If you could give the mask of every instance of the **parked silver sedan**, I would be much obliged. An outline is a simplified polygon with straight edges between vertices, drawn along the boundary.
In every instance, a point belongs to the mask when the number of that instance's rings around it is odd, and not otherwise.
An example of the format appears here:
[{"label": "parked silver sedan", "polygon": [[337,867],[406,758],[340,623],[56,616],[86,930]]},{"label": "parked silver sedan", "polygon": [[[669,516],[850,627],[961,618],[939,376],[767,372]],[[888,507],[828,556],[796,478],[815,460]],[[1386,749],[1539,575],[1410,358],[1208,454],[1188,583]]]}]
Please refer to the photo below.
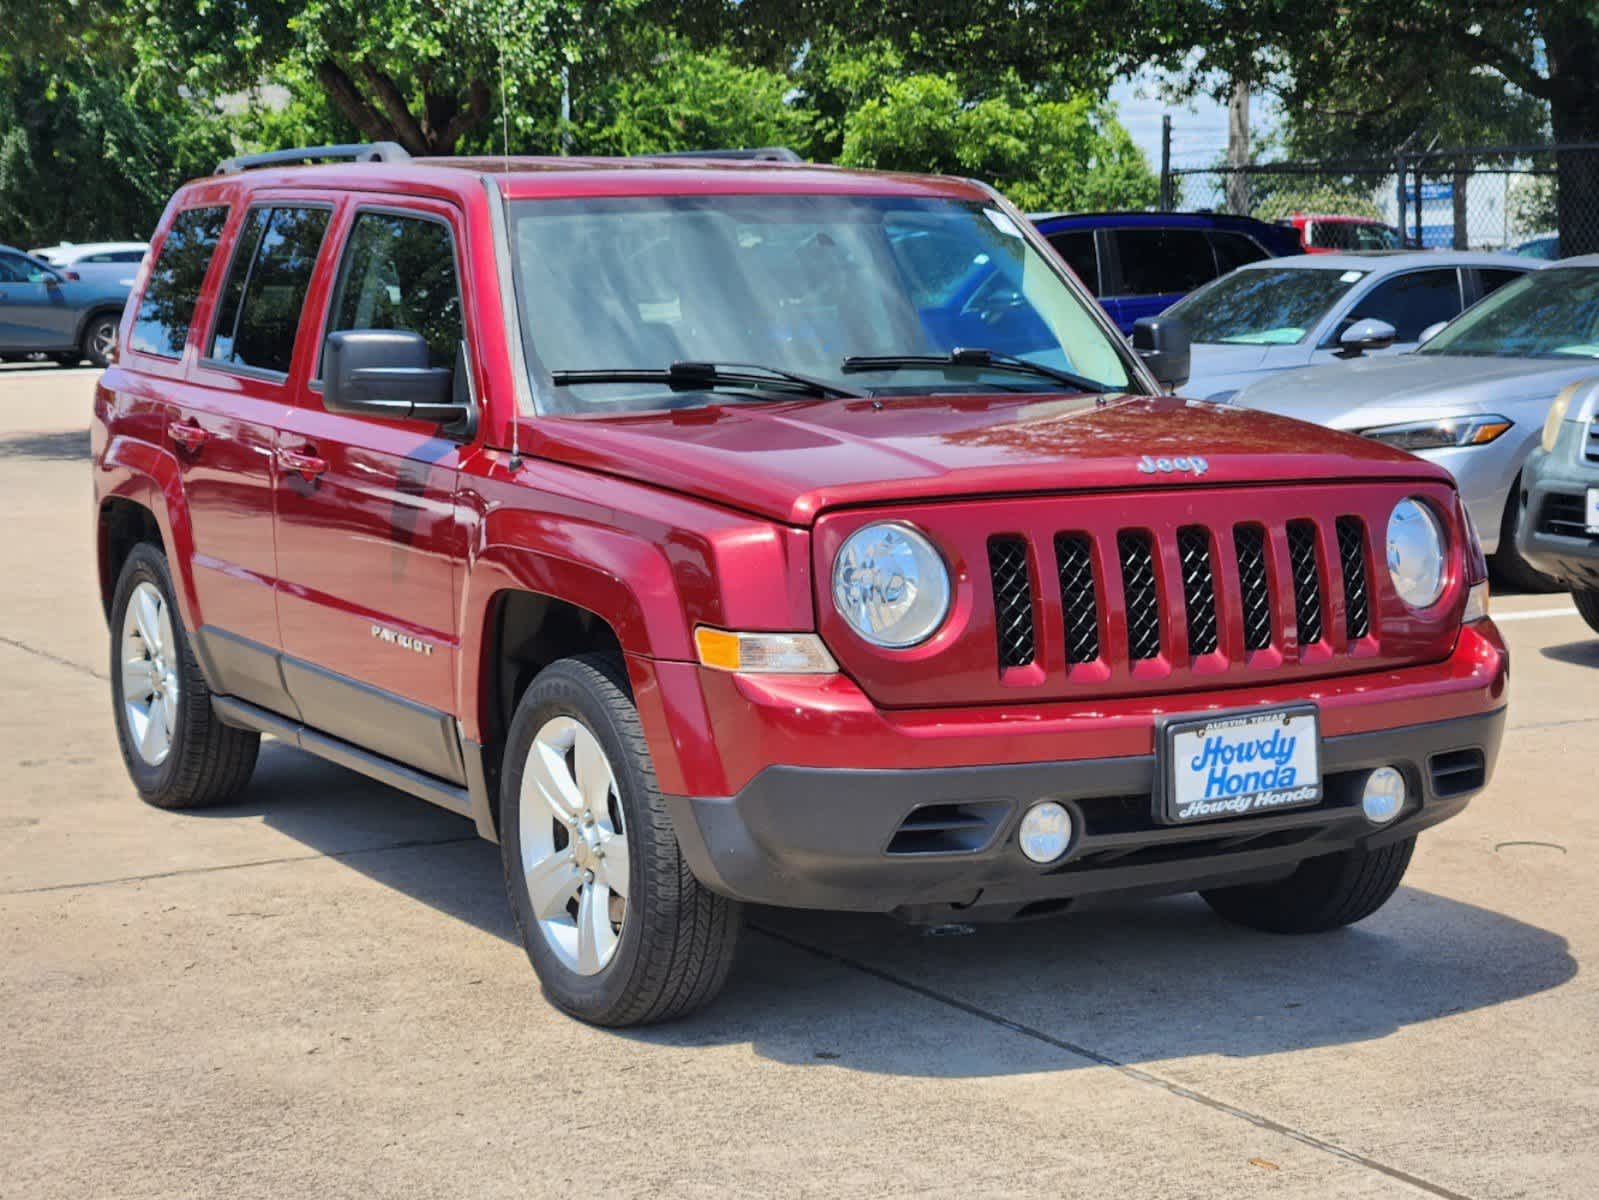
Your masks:
[{"label": "parked silver sedan", "polygon": [[1203,287],[1168,309],[1166,314],[1184,319],[1192,339],[1191,376],[1182,394],[1203,399],[1222,400],[1267,375],[1300,367],[1414,349],[1425,329],[1454,318],[1476,301],[1544,264],[1523,257],[1487,252],[1412,251],[1369,254],[1326,254],[1253,262]]},{"label": "parked silver sedan", "polygon": [[1599,377],[1599,254],[1556,262],[1503,288],[1431,337],[1414,353],[1292,371],[1263,380],[1241,391],[1232,401],[1243,407],[1283,414],[1363,434],[1444,465],[1451,471],[1500,577],[1519,586],[1546,587],[1552,583],[1521,556],[1515,541],[1520,475],[1556,396],[1571,383]]}]

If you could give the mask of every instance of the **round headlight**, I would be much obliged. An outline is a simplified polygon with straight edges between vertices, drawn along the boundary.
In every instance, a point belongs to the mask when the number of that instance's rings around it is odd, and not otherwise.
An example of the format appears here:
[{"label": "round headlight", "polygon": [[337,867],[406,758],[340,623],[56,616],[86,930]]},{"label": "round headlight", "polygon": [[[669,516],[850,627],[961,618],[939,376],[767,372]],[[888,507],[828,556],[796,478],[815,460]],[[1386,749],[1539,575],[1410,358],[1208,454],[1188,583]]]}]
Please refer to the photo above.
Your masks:
[{"label": "round headlight", "polygon": [[835,606],[849,625],[865,640],[879,646],[895,648],[910,647],[928,639],[944,621],[950,605],[950,577],[942,559],[928,539],[912,527],[901,523],[875,523],[863,527],[850,535],[839,549],[833,565],[832,588]]},{"label": "round headlight", "polygon": [[1443,590],[1445,571],[1445,542],[1442,527],[1428,506],[1415,498],[1405,498],[1393,508],[1387,528],[1386,553],[1387,566],[1396,591],[1406,604],[1417,609],[1427,608],[1438,600]]}]

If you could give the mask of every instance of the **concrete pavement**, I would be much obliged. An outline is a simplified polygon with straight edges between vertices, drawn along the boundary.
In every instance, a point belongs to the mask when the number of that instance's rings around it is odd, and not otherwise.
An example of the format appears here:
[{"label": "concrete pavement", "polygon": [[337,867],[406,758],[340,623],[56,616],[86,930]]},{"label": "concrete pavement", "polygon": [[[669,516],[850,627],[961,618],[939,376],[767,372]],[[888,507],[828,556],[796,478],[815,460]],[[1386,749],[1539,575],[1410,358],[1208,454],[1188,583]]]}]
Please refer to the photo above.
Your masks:
[{"label": "concrete pavement", "polygon": [[94,374],[46,369],[0,371],[0,779],[0,1197],[341,1196],[552,1196],[1589,1197],[1599,1193],[1599,992],[1587,967],[1598,961],[1599,642],[1561,596],[1498,598],[1513,655],[1511,727],[1493,786],[1462,818],[1424,836],[1405,888],[1382,913],[1355,929],[1314,939],[1277,939],[1225,926],[1194,898],[1131,904],[1028,924],[935,934],[879,919],[756,911],[730,989],[709,1013],[669,1027],[623,1034],[591,1030],[560,1015],[540,996],[506,911],[496,852],[459,819],[271,742],[243,801],[205,814],[165,814],[137,802],[116,753],[106,679],[107,642],[93,583],[85,413]]}]

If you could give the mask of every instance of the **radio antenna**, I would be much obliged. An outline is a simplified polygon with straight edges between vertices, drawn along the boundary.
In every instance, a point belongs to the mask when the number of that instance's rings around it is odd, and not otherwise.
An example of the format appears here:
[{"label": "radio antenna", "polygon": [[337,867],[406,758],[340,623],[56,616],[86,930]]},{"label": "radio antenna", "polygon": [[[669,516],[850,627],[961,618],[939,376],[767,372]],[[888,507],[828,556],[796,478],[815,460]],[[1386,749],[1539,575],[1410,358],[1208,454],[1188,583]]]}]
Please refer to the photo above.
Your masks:
[{"label": "radio antenna", "polygon": [[[509,153],[509,130],[507,78],[505,64],[505,48],[504,15],[506,0],[495,0],[499,75],[501,99],[502,155],[502,179],[501,204],[505,204],[505,182],[510,170]],[[507,465],[512,472],[520,471],[523,463],[519,447],[519,404],[515,404],[511,417],[511,455]]]}]

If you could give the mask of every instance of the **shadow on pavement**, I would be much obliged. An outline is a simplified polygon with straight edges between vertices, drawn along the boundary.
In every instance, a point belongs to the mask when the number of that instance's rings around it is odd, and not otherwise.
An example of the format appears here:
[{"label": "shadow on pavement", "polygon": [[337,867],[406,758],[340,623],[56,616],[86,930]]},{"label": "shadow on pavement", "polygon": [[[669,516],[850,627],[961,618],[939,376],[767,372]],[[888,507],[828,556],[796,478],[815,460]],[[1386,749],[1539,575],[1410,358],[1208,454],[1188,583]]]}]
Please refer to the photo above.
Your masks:
[{"label": "shadow on pavement", "polygon": [[91,452],[90,436],[87,429],[63,432],[33,433],[0,439],[0,459],[23,458],[48,461],[80,461],[89,459]]},{"label": "shadow on pavement", "polygon": [[[705,1013],[673,1025],[619,1034],[657,1045],[750,1044],[761,1056],[788,1064],[822,1063],[864,1071],[928,1077],[975,1077],[1081,1067],[1090,1061],[1021,1036],[994,1037],[976,1021],[1011,1021],[1128,1064],[1206,1054],[1249,1057],[1378,1039],[1407,1027],[1533,995],[1572,979],[1578,968],[1561,936],[1489,910],[1414,888],[1403,888],[1380,914],[1355,928],[1317,937],[1283,938],[1236,928],[1216,918],[1196,896],[1124,903],[1033,922],[963,927],[938,934],[879,916],[751,909],[740,960],[722,1000]],[[242,802],[210,812],[208,820],[260,815],[268,825],[433,909],[515,943],[495,846],[476,840],[466,820],[270,741]]]},{"label": "shadow on pavement", "polygon": [[1580,666],[1599,667],[1599,633],[1590,638],[1554,646],[1543,647],[1539,652],[1546,658],[1563,663]]}]

